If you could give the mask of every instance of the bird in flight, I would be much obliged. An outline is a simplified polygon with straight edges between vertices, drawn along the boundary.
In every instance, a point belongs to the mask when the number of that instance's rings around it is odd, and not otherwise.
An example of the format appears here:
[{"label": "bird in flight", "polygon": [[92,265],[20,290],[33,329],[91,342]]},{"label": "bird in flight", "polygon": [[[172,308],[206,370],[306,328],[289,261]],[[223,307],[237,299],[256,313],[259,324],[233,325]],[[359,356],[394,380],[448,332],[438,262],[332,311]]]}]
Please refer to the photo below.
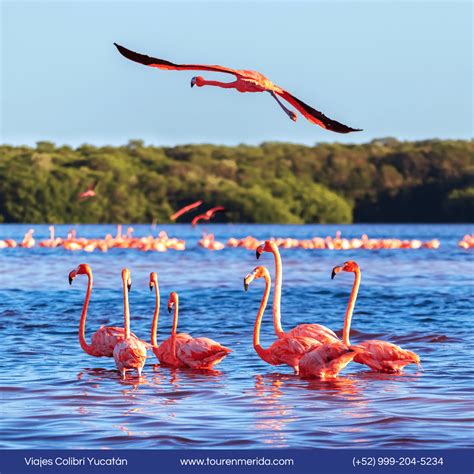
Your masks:
[{"label": "bird in flight", "polygon": [[361,129],[352,128],[339,122],[327,117],[321,112],[308,105],[285,90],[275,85],[267,78],[258,72],[249,70],[238,70],[216,65],[177,64],[161,59],[134,52],[116,43],[114,43],[120,53],[129,60],[148,66],[164,70],[190,70],[215,72],[231,74],[235,76],[235,81],[226,83],[217,81],[206,80],[200,76],[193,77],[191,81],[191,87],[215,86],[228,89],[233,88],[240,92],[269,92],[283,110],[291,120],[296,121],[297,117],[296,113],[290,110],[280,101],[279,96],[289,103],[294,107],[309,121],[323,128],[334,132],[345,133],[361,131]]},{"label": "bird in flight", "polygon": [[212,218],[213,218],[214,214],[219,211],[223,211],[226,209],[222,206],[217,206],[208,210],[204,213],[194,217],[191,223],[194,228],[200,220],[204,220],[208,221]]},{"label": "bird in flight", "polygon": [[173,221],[177,219],[182,215],[198,207],[199,207],[202,203],[201,199],[180,209],[172,215],[170,216],[170,220],[174,220]]}]

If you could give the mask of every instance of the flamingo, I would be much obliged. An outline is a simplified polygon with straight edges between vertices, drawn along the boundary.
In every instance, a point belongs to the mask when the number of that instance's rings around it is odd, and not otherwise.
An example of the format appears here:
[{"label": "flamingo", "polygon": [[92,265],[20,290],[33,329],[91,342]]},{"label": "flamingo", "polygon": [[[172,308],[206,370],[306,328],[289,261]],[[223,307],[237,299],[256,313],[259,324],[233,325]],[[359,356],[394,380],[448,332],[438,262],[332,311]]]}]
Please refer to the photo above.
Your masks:
[{"label": "flamingo", "polygon": [[[351,346],[349,338],[352,314],[352,310],[349,305],[344,319],[343,334],[342,342],[338,340],[333,342],[326,343],[308,352],[301,358],[299,367],[301,376],[305,378],[310,378],[331,379],[337,377],[340,371],[344,368],[361,353],[365,352],[364,348],[357,346]],[[353,292],[357,293],[358,285],[353,288]]]},{"label": "flamingo", "polygon": [[[102,326],[93,334],[90,346],[85,339],[85,330],[86,318],[92,289],[93,283],[93,278],[92,271],[89,265],[81,263],[78,267],[69,273],[69,283],[71,284],[77,275],[85,274],[88,278],[88,284],[79,326],[79,340],[81,348],[89,355],[97,357],[113,357],[114,346],[125,337],[125,331],[123,328]],[[132,338],[138,339],[132,332],[131,334]]]},{"label": "flamingo", "polygon": [[[177,292],[171,292],[169,297],[168,306],[168,310],[170,314],[174,306],[173,323],[171,336],[157,348],[156,339],[153,341],[154,351],[161,363],[172,367],[210,370],[223,359],[232,351],[213,340],[205,337],[194,338],[187,334],[177,334],[177,330],[179,306],[179,298]],[[153,282],[156,292],[158,291],[157,282]],[[154,320],[158,315],[158,309],[156,306]],[[150,286],[153,284],[150,276]]]},{"label": "flamingo", "polygon": [[149,281],[150,291],[152,291],[155,287],[155,308],[152,322],[151,333],[151,340],[152,350],[162,365],[183,368],[188,366],[176,357],[176,347],[192,339],[190,335],[183,333],[176,333],[177,319],[177,307],[175,307],[176,317],[173,321],[173,328],[171,337],[159,345],[157,341],[157,331],[160,303],[160,298],[158,280],[156,272],[151,272]]},{"label": "flamingo", "polygon": [[268,240],[263,244],[256,248],[256,257],[258,260],[263,252],[270,252],[274,255],[276,277],[275,278],[275,283],[273,305],[273,320],[275,333],[279,339],[288,336],[292,337],[299,336],[308,337],[316,340],[323,344],[329,342],[335,342],[339,340],[336,334],[330,329],[322,325],[316,324],[301,324],[286,333],[283,330],[281,324],[281,313],[280,309],[282,278],[282,265],[280,253],[278,247],[275,242]]},{"label": "flamingo", "polygon": [[[409,351],[389,342],[377,340],[369,340],[359,344],[356,348],[364,349],[356,354],[354,358],[354,362],[366,365],[375,371],[389,373],[400,373],[406,365],[413,363],[420,364],[420,358],[416,353]],[[346,311],[347,327],[345,323],[344,330],[345,332],[344,337],[349,337],[349,332],[350,322],[357,297],[361,279],[361,273],[359,265],[354,261],[349,261],[340,266],[334,267],[332,271],[332,280],[340,271],[350,272],[354,273],[354,282]]]},{"label": "flamingo", "polygon": [[176,221],[175,220],[177,219],[182,215],[188,212],[193,209],[197,208],[198,207],[202,204],[202,200],[199,200],[195,202],[186,206],[185,206],[170,216],[170,220]]},{"label": "flamingo", "polygon": [[114,43],[119,52],[126,58],[132,61],[148,66],[164,70],[190,70],[215,72],[231,74],[237,79],[233,82],[227,83],[215,81],[208,81],[200,76],[193,77],[191,81],[191,88],[195,85],[199,87],[206,86],[215,86],[228,89],[233,88],[240,92],[269,92],[278,104],[291,120],[296,121],[297,117],[296,113],[288,109],[280,100],[278,96],[282,98],[294,107],[309,121],[323,128],[334,132],[345,133],[361,131],[361,129],[352,128],[329,118],[319,111],[313,108],[291,94],[287,91],[275,85],[267,78],[258,72],[247,70],[238,70],[216,65],[197,65],[177,64],[164,60],[134,52],[116,43]]},{"label": "flamingo", "polygon": [[113,350],[113,355],[117,368],[121,374],[122,379],[126,378],[126,371],[136,369],[140,377],[146,360],[147,354],[147,344],[137,338],[132,336],[130,332],[130,318],[128,294],[131,286],[131,281],[130,272],[126,267],[122,271],[124,308],[124,338],[118,341]]},{"label": "flamingo", "polygon": [[250,284],[254,279],[265,278],[265,288],[262,300],[255,320],[253,336],[253,342],[254,348],[260,358],[271,365],[280,365],[285,364],[293,368],[295,375],[299,374],[300,359],[304,356],[305,353],[321,345],[319,341],[308,337],[298,336],[286,336],[276,340],[266,349],[261,346],[260,341],[260,331],[262,318],[268,302],[271,284],[271,279],[267,268],[262,266],[258,266],[244,278],[244,288],[246,292]]},{"label": "flamingo", "polygon": [[217,206],[208,210],[204,213],[194,217],[191,223],[194,228],[200,220],[204,220],[208,221],[213,217],[216,212],[220,211],[224,211],[226,209],[222,206]]},{"label": "flamingo", "polygon": [[96,195],[96,193],[94,189],[95,187],[95,185],[90,185],[87,189],[86,191],[80,193],[79,196],[80,199],[85,199],[89,198],[97,196]]}]

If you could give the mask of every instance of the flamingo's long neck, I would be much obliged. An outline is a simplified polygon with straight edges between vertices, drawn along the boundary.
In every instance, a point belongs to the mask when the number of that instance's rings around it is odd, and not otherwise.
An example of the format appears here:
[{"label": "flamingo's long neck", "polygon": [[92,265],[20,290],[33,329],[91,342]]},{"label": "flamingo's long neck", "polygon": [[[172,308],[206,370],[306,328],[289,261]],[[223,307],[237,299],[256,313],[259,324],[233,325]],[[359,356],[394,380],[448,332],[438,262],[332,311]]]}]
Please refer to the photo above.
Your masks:
[{"label": "flamingo's long neck", "polygon": [[129,302],[128,293],[127,282],[126,278],[124,278],[123,283],[123,288],[124,310],[124,326],[125,336],[124,334],[125,339],[129,339],[130,337],[130,323]]},{"label": "flamingo's long neck", "polygon": [[235,88],[237,81],[235,81],[228,83],[217,81],[210,81],[203,79],[202,79],[199,84],[196,84],[200,87],[205,86],[215,86],[223,88]]},{"label": "flamingo's long neck", "polygon": [[172,347],[173,357],[176,357],[176,338],[178,321],[179,305],[179,299],[177,295],[175,295],[174,298],[174,307],[173,322],[171,335],[172,341]]},{"label": "flamingo's long neck", "polygon": [[260,343],[260,332],[262,319],[268,302],[270,291],[271,285],[271,281],[269,275],[265,274],[264,276],[265,280],[265,288],[264,292],[256,318],[254,326],[253,338],[253,342],[254,348],[257,353],[262,359],[266,360],[266,356],[267,350],[262,347]]},{"label": "flamingo's long neck", "polygon": [[53,242],[54,240],[55,235],[54,226],[50,226],[50,241]]},{"label": "flamingo's long neck", "polygon": [[87,273],[88,279],[88,284],[85,298],[81,315],[80,323],[79,328],[79,340],[81,348],[89,355],[93,355],[94,351],[91,345],[87,344],[85,337],[85,330],[86,318],[90,299],[92,288],[93,282],[93,278],[91,273]]},{"label": "flamingo's long neck", "polygon": [[281,301],[282,279],[282,263],[280,253],[276,244],[271,247],[274,258],[275,264],[275,283],[273,305],[273,321],[275,333],[279,339],[285,335],[281,325]]},{"label": "flamingo's long neck", "polygon": [[361,280],[361,276],[360,269],[357,269],[354,273],[354,282],[353,286],[346,311],[343,330],[343,343],[348,346],[350,345],[349,336],[352,316],[356,301]]},{"label": "flamingo's long neck", "polygon": [[158,319],[160,304],[160,298],[158,285],[158,281],[156,280],[154,281],[155,291],[155,301],[156,301],[151,331],[151,342],[152,346],[158,346],[157,339],[157,333]]}]

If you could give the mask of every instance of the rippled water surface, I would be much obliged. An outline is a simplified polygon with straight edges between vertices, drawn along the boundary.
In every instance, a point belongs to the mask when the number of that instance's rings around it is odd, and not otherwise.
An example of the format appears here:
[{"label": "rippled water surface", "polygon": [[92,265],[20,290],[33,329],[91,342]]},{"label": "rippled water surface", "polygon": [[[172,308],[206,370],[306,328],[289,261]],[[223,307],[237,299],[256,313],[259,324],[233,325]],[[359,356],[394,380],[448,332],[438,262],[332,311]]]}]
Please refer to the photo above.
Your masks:
[{"label": "rippled water surface", "polygon": [[[255,253],[240,248],[213,252],[196,247],[201,232],[183,224],[165,228],[171,236],[187,239],[186,252],[146,253],[134,250],[111,249],[108,253],[68,252],[62,249],[0,249],[0,314],[1,348],[0,395],[2,406],[0,421],[0,446],[4,448],[191,448],[316,447],[465,447],[473,445],[472,389],[473,385],[472,330],[473,251],[460,250],[455,244],[472,226],[361,225],[339,226],[345,236],[397,237],[441,240],[441,249],[362,251],[282,250],[284,273],[282,304],[283,325],[286,330],[301,322],[318,322],[340,331],[353,278],[344,273],[331,282],[331,267],[353,258],[362,267],[362,284],[353,319],[353,343],[368,338],[386,339],[416,352],[422,357],[423,370],[408,365],[403,376],[375,374],[352,362],[335,382],[306,381],[292,375],[289,367],[271,367],[259,359],[252,348],[252,327],[263,289],[263,281],[254,282],[247,294],[242,290],[242,277],[256,266]],[[163,300],[172,289],[180,294],[180,330],[196,336],[208,336],[235,350],[212,373],[161,368],[151,352],[141,381],[134,377],[121,382],[112,359],[90,357],[81,350],[76,336],[87,280],[79,276],[70,288],[67,273],[80,263],[90,263],[94,273],[94,287],[87,323],[87,338],[102,324],[123,324],[120,268],[131,268],[133,285],[130,295],[133,332],[148,340],[154,300],[148,288],[148,272],[158,271]],[[304,237],[334,235],[335,226],[276,226],[208,225],[220,240],[252,234],[259,238],[274,236]],[[79,226],[78,236],[102,236],[115,230],[113,226]],[[28,226],[1,225],[0,238],[21,238]],[[266,312],[262,332],[264,345],[274,340],[270,311]],[[171,317],[162,310],[158,338],[169,337]],[[272,255],[264,254],[259,262],[274,272]],[[36,226],[35,238],[47,238],[47,226]],[[135,226],[135,235],[149,235],[150,226]],[[69,227],[57,225],[57,234],[64,237]]]}]

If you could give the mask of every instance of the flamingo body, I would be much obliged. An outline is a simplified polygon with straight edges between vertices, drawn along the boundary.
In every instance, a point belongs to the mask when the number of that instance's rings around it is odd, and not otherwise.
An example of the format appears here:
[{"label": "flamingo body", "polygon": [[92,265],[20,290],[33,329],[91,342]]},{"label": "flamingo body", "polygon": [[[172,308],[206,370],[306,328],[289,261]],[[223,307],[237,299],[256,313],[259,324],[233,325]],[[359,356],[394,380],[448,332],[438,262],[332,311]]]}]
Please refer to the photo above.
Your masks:
[{"label": "flamingo body", "polygon": [[[173,343],[172,336],[159,345],[153,347],[153,351],[158,359],[161,365],[178,368],[183,368],[187,367],[186,363],[180,360],[175,354],[173,347]],[[191,336],[185,333],[178,333],[175,337],[176,353],[179,347],[184,344],[192,338]]]},{"label": "flamingo body", "polygon": [[191,336],[187,341],[177,346],[176,350],[178,359],[187,367],[195,369],[211,369],[232,351],[213,340],[206,337],[192,338]]},{"label": "flamingo body", "polygon": [[127,370],[137,370],[139,377],[146,362],[147,347],[145,343],[136,338],[130,338],[122,340],[116,344],[113,350],[113,355],[116,365],[122,376],[124,378]]},{"label": "flamingo body", "polygon": [[337,335],[330,329],[322,325],[316,324],[300,324],[286,333],[285,334],[291,337],[304,337],[308,338],[313,339],[323,344],[334,342],[336,342],[338,339]]},{"label": "flamingo body", "polygon": [[[91,341],[91,345],[94,351],[93,355],[97,357],[113,357],[115,346],[125,338],[125,332],[124,328],[116,327],[103,326],[93,334]],[[130,335],[132,339],[138,339],[135,334],[131,333]]]},{"label": "flamingo body", "polygon": [[305,378],[319,378],[324,379],[337,377],[340,371],[348,365],[358,353],[346,345],[339,341],[321,345],[308,353],[301,358],[299,365],[300,375]]},{"label": "flamingo body", "polygon": [[356,346],[365,350],[356,354],[354,358],[354,362],[366,365],[375,371],[389,373],[400,373],[406,365],[413,363],[420,365],[420,358],[416,353],[404,349],[390,342],[378,340],[367,340]]}]

